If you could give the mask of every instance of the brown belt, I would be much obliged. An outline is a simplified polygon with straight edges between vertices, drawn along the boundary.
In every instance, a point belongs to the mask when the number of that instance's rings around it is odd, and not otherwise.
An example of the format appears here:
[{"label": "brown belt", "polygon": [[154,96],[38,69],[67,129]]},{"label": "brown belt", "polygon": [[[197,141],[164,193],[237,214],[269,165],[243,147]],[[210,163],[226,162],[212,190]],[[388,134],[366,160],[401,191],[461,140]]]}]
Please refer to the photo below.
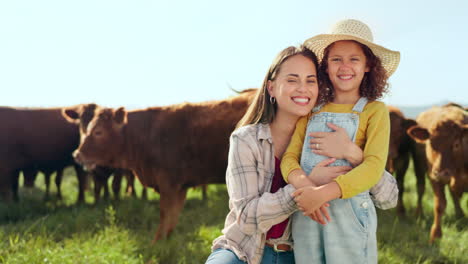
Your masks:
[{"label": "brown belt", "polygon": [[290,245],[286,244],[272,244],[268,242],[266,242],[265,245],[270,247],[274,249],[274,251],[279,252],[284,252],[291,251],[292,249],[292,247]]}]

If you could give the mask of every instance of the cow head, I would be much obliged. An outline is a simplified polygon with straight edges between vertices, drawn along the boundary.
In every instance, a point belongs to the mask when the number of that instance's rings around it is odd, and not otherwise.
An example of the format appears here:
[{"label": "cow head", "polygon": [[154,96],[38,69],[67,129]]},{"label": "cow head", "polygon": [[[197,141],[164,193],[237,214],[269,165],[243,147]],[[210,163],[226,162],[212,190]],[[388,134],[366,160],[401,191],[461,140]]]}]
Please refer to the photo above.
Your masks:
[{"label": "cow head", "polygon": [[64,110],[65,117],[71,122],[79,123],[80,129],[80,144],[78,148],[73,154],[76,161],[89,169],[93,169],[98,165],[102,166],[119,167],[117,163],[119,161],[117,158],[123,149],[124,141],[122,130],[126,123],[126,111],[122,107],[115,110],[110,108],[100,108],[96,106],[86,105],[78,111],[71,109]]},{"label": "cow head", "polygon": [[411,119],[406,119],[400,111],[393,108],[389,108],[390,112],[390,126],[391,130],[389,147],[389,151],[386,169],[393,174],[394,169],[393,165],[393,161],[397,158],[404,147],[408,148],[408,141],[412,139],[407,135],[406,130],[410,127],[417,124],[415,120]]},{"label": "cow head", "polygon": [[436,124],[429,129],[419,125],[412,126],[407,131],[408,135],[418,142],[426,145],[426,155],[429,165],[431,177],[434,179],[441,180],[446,182],[450,180],[450,177],[459,173],[461,169],[466,166],[466,159],[468,159],[468,146],[465,145],[468,143],[468,125],[448,119],[436,122]]}]

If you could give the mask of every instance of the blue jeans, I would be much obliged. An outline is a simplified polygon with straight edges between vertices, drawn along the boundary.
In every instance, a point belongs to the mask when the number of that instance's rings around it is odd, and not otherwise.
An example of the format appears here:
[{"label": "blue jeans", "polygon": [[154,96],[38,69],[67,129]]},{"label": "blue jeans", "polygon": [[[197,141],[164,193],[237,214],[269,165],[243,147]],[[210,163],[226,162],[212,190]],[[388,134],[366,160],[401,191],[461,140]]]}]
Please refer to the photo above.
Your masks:
[{"label": "blue jeans", "polygon": [[[275,252],[273,248],[266,246],[265,247],[262,259],[261,264],[295,264],[294,255],[293,251],[283,252]],[[246,264],[246,262],[240,260],[231,250],[225,249],[220,248],[213,251],[207,259],[206,264]]]}]

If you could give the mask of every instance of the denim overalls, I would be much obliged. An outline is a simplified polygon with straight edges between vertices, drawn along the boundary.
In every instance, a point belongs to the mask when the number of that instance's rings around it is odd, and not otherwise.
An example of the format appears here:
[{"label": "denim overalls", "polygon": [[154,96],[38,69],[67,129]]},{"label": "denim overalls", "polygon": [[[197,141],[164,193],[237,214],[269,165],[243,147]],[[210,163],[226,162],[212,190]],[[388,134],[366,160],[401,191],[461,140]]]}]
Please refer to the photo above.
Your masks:
[{"label": "denim overalls", "polygon": [[[294,248],[296,263],[300,264],[307,263],[331,263],[335,264],[350,263],[377,263],[377,245],[376,238],[377,218],[375,208],[368,191],[366,191],[348,199],[337,199],[330,201],[329,213],[332,221],[323,226],[312,220],[299,211],[292,216],[292,234],[294,242]],[[328,158],[311,152],[309,145],[309,132],[330,132],[331,130],[325,123],[332,123],[345,129],[349,137],[355,142],[359,121],[359,115],[367,103],[367,98],[360,98],[353,108],[353,113],[336,113],[324,112],[313,115],[308,122],[301,158],[301,167],[308,175],[316,164]],[[349,162],[345,160],[337,160],[330,166],[349,166]],[[312,111],[316,112],[320,110],[322,106],[318,106]]]}]

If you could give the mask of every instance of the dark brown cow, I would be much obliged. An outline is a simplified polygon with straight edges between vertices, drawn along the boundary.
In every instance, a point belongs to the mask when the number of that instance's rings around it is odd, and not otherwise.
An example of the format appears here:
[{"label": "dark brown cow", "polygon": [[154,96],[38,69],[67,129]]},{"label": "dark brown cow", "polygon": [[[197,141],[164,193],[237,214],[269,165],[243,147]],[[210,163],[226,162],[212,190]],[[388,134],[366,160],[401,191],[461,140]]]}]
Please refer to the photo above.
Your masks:
[{"label": "dark brown cow", "polygon": [[[66,121],[61,114],[61,108],[38,109],[18,108],[0,107],[0,189],[2,198],[7,201],[18,200],[18,176],[20,170],[30,168],[46,168],[53,171],[75,163],[71,154],[78,145],[79,141],[79,132],[76,126]],[[84,197],[84,190],[86,175],[82,170],[80,166],[76,166],[80,190],[78,200],[83,201]]]},{"label": "dark brown cow", "polygon": [[417,204],[416,215],[418,216],[422,215],[422,199],[424,194],[425,186],[426,163],[424,149],[423,145],[415,142],[406,132],[409,127],[417,124],[415,120],[405,118],[401,111],[395,107],[389,106],[390,119],[391,125],[391,132],[388,158],[386,168],[390,173],[394,173],[396,176],[399,191],[398,196],[397,213],[401,216],[405,215],[405,208],[403,203],[404,183],[404,177],[409,165],[410,157],[412,157],[417,184],[418,199]]},{"label": "dark brown cow", "polygon": [[[79,184],[78,201],[83,202],[86,185],[87,173],[73,159],[72,154],[79,144],[79,130],[77,125],[69,123],[62,115],[62,108],[15,108],[1,107],[0,112],[0,183],[1,197],[8,201],[18,199],[18,185],[19,171],[23,171],[26,185],[32,185],[39,170],[45,174],[46,191],[45,198],[49,197],[50,178],[53,171],[57,172],[55,179],[58,199],[62,197],[60,185],[64,168],[70,165],[74,165]],[[110,175],[101,175],[102,171],[92,172],[99,179],[97,186],[103,186],[102,179],[107,180]],[[113,188],[120,188],[120,181],[118,181]],[[122,177],[120,169],[117,177]],[[71,108],[80,108],[80,104]],[[97,201],[100,197],[95,197]]]},{"label": "dark brown cow", "polygon": [[446,207],[446,201],[444,191],[444,186],[448,184],[454,203],[455,210],[457,217],[464,217],[460,204],[461,195],[468,190],[468,113],[463,109],[456,106],[445,106],[443,107],[434,107],[420,114],[417,119],[418,125],[411,127],[407,133],[417,141],[425,144],[428,169],[428,173],[434,192],[434,222],[431,229],[430,240],[432,242],[437,238],[442,236],[441,224],[442,216]]},{"label": "dark brown cow", "polygon": [[[151,187],[160,193],[160,225],[153,241],[166,237],[175,227],[184,204],[187,189],[199,185],[213,183],[224,183],[227,163],[229,137],[235,126],[245,112],[256,90],[250,90],[235,97],[224,100],[193,104],[187,103],[165,107],[157,107],[126,112],[123,108],[115,109],[103,109],[97,112],[93,119],[82,133],[82,141],[75,155],[76,160],[86,165],[101,165],[131,169],[145,186]],[[70,110],[64,113],[73,119],[80,119],[80,114]]]},{"label": "dark brown cow", "polygon": [[[63,175],[64,167],[44,167],[40,168],[35,166],[23,169],[24,183],[25,187],[34,187],[34,182],[39,172],[41,172],[44,174],[45,180],[46,191],[44,199],[48,200],[50,196],[50,183],[51,175],[56,172],[55,182],[57,190],[57,198],[62,200],[61,187],[61,183]],[[74,168],[79,170],[82,168]],[[77,163],[73,165],[78,166]]]}]

